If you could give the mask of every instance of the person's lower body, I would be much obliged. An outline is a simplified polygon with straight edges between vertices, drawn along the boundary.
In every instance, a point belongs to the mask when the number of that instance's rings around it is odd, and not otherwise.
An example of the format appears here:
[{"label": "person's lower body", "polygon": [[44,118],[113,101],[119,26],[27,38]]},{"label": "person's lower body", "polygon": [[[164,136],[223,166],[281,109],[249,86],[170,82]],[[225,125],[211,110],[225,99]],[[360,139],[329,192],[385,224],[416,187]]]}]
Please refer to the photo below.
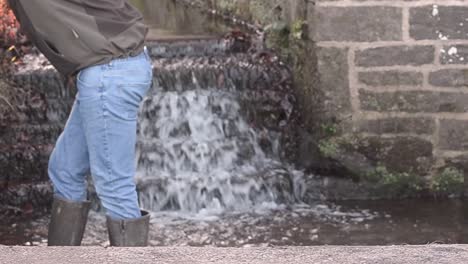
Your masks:
[{"label": "person's lower body", "polygon": [[[86,191],[87,187],[86,177],[90,171],[99,198],[106,212],[111,245],[120,246],[142,245],[141,237],[147,237],[149,215],[140,211],[134,178],[135,172],[135,151],[137,118],[139,105],[152,83],[152,70],[151,61],[146,51],[137,56],[114,60],[109,63],[90,67],[83,70],[77,76],[78,93],[68,121],[50,157],[48,173],[54,187],[54,200],[49,235],[49,245],[80,245],[89,208]],[[139,237],[139,241],[132,241],[131,234]],[[70,216],[74,218],[73,224],[69,224]],[[132,234],[144,232],[146,228],[146,234]]]}]

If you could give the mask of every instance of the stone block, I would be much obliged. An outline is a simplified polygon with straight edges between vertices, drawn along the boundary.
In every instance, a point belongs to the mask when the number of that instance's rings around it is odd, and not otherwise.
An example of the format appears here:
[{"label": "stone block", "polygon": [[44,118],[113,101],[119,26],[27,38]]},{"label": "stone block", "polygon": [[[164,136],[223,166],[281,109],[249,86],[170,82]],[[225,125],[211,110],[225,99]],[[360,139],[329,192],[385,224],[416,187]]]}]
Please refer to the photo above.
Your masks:
[{"label": "stone block", "polygon": [[323,93],[323,97],[321,102],[326,112],[339,114],[342,113],[349,113],[351,107],[349,87],[348,70],[347,49],[333,48],[318,48],[317,52],[318,60],[318,70],[320,77],[319,83],[320,89]]},{"label": "stone block", "polygon": [[315,41],[343,41],[366,42],[381,41],[402,40],[402,9],[395,7],[370,6],[354,7],[324,7],[320,6],[314,8],[315,13],[310,15],[314,17],[314,25],[311,29],[311,34]]},{"label": "stone block", "polygon": [[431,72],[429,76],[429,83],[432,85],[442,87],[464,87],[468,86],[468,69],[443,69],[435,72]]},{"label": "stone block", "polygon": [[431,170],[433,159],[433,146],[430,141],[415,137],[410,137],[402,136],[391,138],[384,138],[377,136],[372,137],[368,137],[361,140],[358,147],[359,152],[364,154],[369,159],[386,167],[391,171],[414,173],[420,175],[426,175]]},{"label": "stone block", "polygon": [[358,73],[358,79],[360,83],[370,86],[422,86],[424,77],[422,73],[418,72],[389,71],[373,71],[371,72],[362,72]]},{"label": "stone block", "polygon": [[440,56],[440,63],[443,64],[460,64],[464,65],[468,64],[468,45],[453,45],[451,46],[444,46],[440,51],[441,55]]},{"label": "stone block", "polygon": [[454,120],[450,120],[440,120],[440,126],[439,145],[441,149],[445,150],[460,151],[468,151],[468,121]]},{"label": "stone block", "polygon": [[468,21],[466,20],[468,11],[468,6],[445,6],[427,5],[429,6],[416,7],[410,8],[410,35],[413,39],[420,40],[438,40],[461,39],[468,39]]},{"label": "stone block", "polygon": [[385,112],[406,112],[415,113],[419,112],[434,113],[446,112],[459,113],[464,113],[468,112],[468,94],[462,93],[439,92],[429,91],[409,91],[387,92],[377,93],[361,90],[360,93],[361,106],[363,110]]},{"label": "stone block", "polygon": [[435,61],[435,48],[432,46],[386,46],[384,47],[371,48],[357,51],[356,54],[355,62],[357,66],[366,67],[390,66],[405,65],[411,65],[416,66],[430,64]]},{"label": "stone block", "polygon": [[427,118],[424,117],[420,118],[389,118],[370,120],[361,120],[357,121],[357,128],[359,132],[364,132],[380,134],[388,134],[409,133],[421,135],[426,134],[433,134],[435,129],[435,122],[433,118]]}]

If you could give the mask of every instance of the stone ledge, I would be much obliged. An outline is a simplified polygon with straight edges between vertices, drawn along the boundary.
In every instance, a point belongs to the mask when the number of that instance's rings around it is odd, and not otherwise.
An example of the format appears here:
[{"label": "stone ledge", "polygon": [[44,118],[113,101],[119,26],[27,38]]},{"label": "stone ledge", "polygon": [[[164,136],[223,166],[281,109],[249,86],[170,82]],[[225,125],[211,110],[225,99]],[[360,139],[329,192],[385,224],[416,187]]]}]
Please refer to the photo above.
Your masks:
[{"label": "stone ledge", "polygon": [[112,248],[90,247],[61,248],[57,247],[10,247],[0,246],[1,263],[63,263],[65,259],[67,263],[102,263],[192,263],[219,263],[223,264],[234,263],[248,263],[257,264],[275,263],[279,264],[284,263],[290,264],[297,263],[358,263],[362,264],[399,263],[413,264],[418,263],[468,263],[468,245],[428,245],[424,246],[351,247],[333,246],[305,247],[238,248],[176,247],[170,248]]}]

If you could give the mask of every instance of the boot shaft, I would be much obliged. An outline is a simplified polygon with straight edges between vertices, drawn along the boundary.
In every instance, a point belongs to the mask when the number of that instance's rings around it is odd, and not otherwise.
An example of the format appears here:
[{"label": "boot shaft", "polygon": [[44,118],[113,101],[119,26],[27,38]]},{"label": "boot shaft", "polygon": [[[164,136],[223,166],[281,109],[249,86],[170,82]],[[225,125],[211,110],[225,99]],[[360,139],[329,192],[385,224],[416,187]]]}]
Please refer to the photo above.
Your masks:
[{"label": "boot shaft", "polygon": [[75,202],[69,201],[55,197],[53,202],[51,216],[51,221],[49,226],[48,239],[48,246],[80,246],[84,233],[91,204],[89,201],[81,202]]},{"label": "boot shaft", "polygon": [[107,217],[107,225],[109,236],[110,245],[118,247],[144,247],[148,245],[148,240],[149,224],[150,216],[148,212],[142,210],[140,218],[125,220],[117,220]]}]

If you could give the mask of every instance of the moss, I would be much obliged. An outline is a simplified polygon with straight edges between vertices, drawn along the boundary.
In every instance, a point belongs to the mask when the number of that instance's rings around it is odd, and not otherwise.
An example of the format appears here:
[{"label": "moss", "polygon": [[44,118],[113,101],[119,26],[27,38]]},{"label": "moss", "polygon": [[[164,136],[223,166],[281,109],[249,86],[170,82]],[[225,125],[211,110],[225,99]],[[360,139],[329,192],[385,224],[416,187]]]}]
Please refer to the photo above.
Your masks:
[{"label": "moss", "polygon": [[251,13],[253,20],[255,20],[261,24],[266,24],[271,23],[271,21],[274,16],[272,9],[274,5],[273,1],[267,0],[269,1],[249,1],[249,12]]},{"label": "moss", "polygon": [[221,10],[223,10],[228,13],[236,13],[237,8],[236,3],[237,2],[229,1],[219,1],[218,4],[219,6],[217,7]]},{"label": "moss", "polygon": [[350,134],[340,135],[339,128],[339,124],[331,122],[332,123],[325,123],[321,125],[321,134],[322,138],[318,144],[319,150],[323,157],[328,158],[335,158],[339,155],[343,155],[350,151],[355,151],[354,147],[359,139],[353,135]]},{"label": "moss", "polygon": [[380,102],[376,99],[378,98],[373,97],[370,97],[366,98],[367,103],[369,106],[370,107],[376,110],[377,111],[382,111]]},{"label": "moss", "polygon": [[292,65],[296,72],[301,71],[304,58],[306,58],[305,46],[306,36],[305,32],[306,32],[307,23],[303,20],[299,19],[289,24],[280,19],[274,22],[273,22],[266,27],[266,35],[267,33],[266,44],[267,47],[277,51],[283,61],[290,65]]},{"label": "moss", "polygon": [[414,174],[405,172],[401,173],[397,172],[391,172],[384,166],[379,165],[373,170],[369,172],[361,178],[366,181],[375,184],[376,189],[379,191],[384,191],[391,196],[396,197],[400,197],[413,196],[424,189],[424,181],[421,177]]},{"label": "moss", "polygon": [[333,123],[328,123],[330,124],[323,124],[321,125],[322,131],[326,136],[334,136],[338,133],[338,129],[337,124]]},{"label": "moss", "polygon": [[430,184],[431,189],[434,193],[439,195],[442,194],[458,194],[463,192],[464,186],[464,176],[463,172],[457,169],[452,167],[448,167],[438,174],[433,177]]},{"label": "moss", "polygon": [[291,37],[296,40],[303,40],[305,37],[305,30],[304,30],[307,25],[307,22],[303,20],[297,20],[291,24]]},{"label": "moss", "polygon": [[328,158],[332,158],[336,156],[338,154],[339,150],[339,146],[337,142],[332,139],[325,139],[320,141],[318,146],[321,154],[325,157]]},{"label": "moss", "polygon": [[268,48],[272,48],[273,49],[278,50],[282,53],[284,53],[289,47],[289,38],[290,30],[289,26],[285,23],[281,21],[278,21],[273,23],[267,27],[267,34],[268,36],[266,40],[266,44]]}]

